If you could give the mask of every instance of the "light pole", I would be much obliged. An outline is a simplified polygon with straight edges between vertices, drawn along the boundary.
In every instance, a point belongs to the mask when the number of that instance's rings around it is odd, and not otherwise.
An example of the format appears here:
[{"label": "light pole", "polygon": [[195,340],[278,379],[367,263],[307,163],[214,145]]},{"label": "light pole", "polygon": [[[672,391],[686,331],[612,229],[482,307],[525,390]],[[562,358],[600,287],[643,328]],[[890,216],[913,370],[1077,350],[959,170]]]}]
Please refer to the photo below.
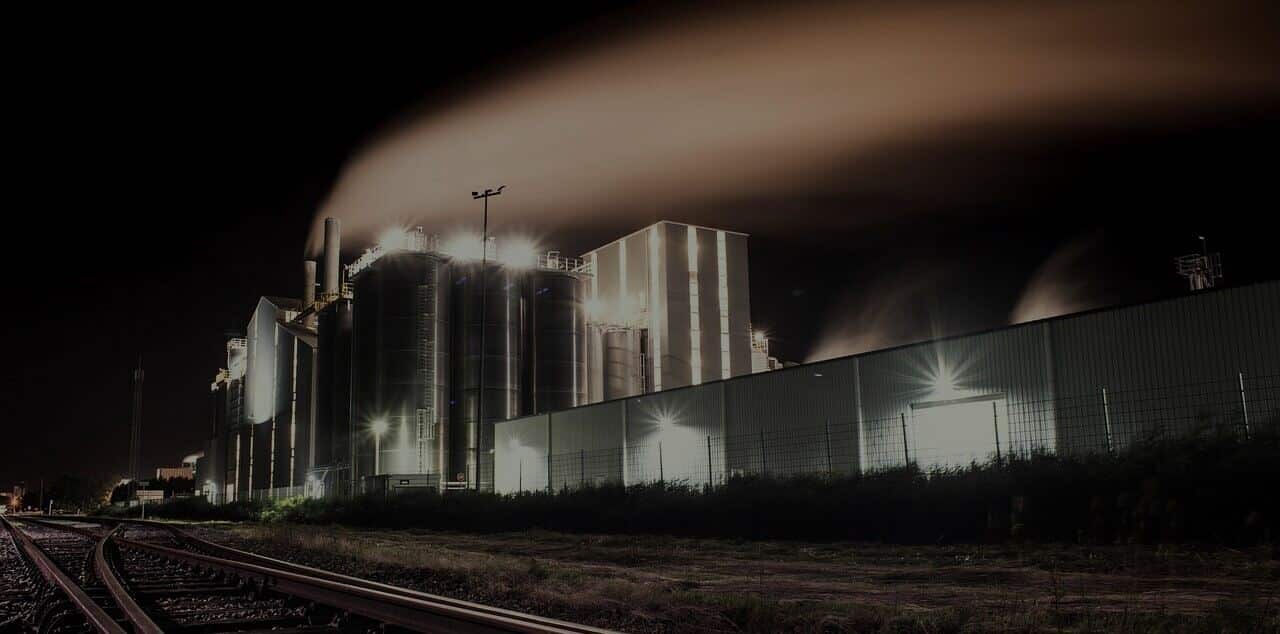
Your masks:
[{"label": "light pole", "polygon": [[480,472],[481,440],[483,425],[484,397],[484,371],[486,351],[486,310],[487,298],[486,279],[488,234],[487,236],[489,198],[501,194],[506,185],[502,185],[495,189],[486,189],[481,192],[471,191],[473,199],[483,199],[483,213],[480,276],[480,323],[479,358],[478,370],[479,374],[477,408],[474,440],[475,448],[474,489],[480,490]]},{"label": "light pole", "polygon": [[375,449],[374,476],[380,475],[380,437],[387,430],[388,424],[385,419],[380,418],[372,421],[372,428],[375,438]]}]

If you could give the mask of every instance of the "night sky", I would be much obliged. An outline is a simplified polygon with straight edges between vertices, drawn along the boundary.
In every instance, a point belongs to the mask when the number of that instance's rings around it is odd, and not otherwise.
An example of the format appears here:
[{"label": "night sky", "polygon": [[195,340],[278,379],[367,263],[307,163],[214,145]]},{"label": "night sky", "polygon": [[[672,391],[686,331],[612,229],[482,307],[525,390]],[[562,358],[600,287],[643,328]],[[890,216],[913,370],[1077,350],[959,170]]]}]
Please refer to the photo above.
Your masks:
[{"label": "night sky", "polygon": [[[162,36],[118,15],[119,29],[91,22],[48,29],[27,50],[43,61],[22,66],[9,83],[21,97],[5,136],[11,141],[6,241],[9,270],[4,316],[9,351],[0,398],[0,486],[68,473],[100,476],[122,473],[128,458],[129,370],[141,354],[146,372],[143,468],[171,465],[200,448],[210,424],[209,383],[224,360],[223,331],[243,328],[258,295],[297,296],[309,232],[350,160],[438,112],[465,107],[495,83],[581,57],[628,33],[681,26],[700,16],[673,4],[619,9],[564,5],[532,16],[479,7],[469,14],[330,19],[325,25],[242,16],[182,23]],[[1064,310],[1138,301],[1184,292],[1170,258],[1198,249],[1201,234],[1224,256],[1227,284],[1280,278],[1273,223],[1278,210],[1274,150],[1280,146],[1280,87],[1216,93],[1194,86],[1154,104],[1142,100],[1091,102],[1088,92],[1055,100],[1053,117],[1033,109],[987,110],[887,137],[823,164],[780,186],[727,182],[711,198],[626,199],[580,217],[556,216],[557,199],[526,197],[514,186],[493,206],[494,222],[534,229],[548,246],[575,254],[661,218],[750,231],[753,320],[772,333],[779,357],[797,361],[944,334],[1009,324],[1032,279]],[[1206,36],[1181,23],[1170,28],[1179,43],[1232,41],[1233,54],[1280,71],[1275,9],[1244,2],[1230,17],[1205,23]],[[496,184],[522,164],[513,160],[502,173],[450,184],[465,211],[470,190]],[[728,15],[757,7],[715,5]]]}]

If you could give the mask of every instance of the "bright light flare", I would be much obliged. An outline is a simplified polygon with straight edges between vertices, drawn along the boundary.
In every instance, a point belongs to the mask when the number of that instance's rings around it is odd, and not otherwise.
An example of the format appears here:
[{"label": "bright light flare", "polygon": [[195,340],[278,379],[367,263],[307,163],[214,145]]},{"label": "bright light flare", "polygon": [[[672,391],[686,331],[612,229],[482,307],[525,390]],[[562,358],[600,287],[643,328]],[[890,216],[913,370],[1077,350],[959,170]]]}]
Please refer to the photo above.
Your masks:
[{"label": "bright light flare", "polygon": [[512,236],[501,239],[497,245],[497,260],[504,266],[517,269],[531,269],[537,267],[539,258],[542,254],[536,242],[530,238],[519,236]]},{"label": "bright light flare", "polygon": [[482,256],[482,237],[477,233],[466,231],[462,231],[450,235],[441,242],[440,251],[456,260],[465,261],[479,261]]},{"label": "bright light flare", "polygon": [[371,421],[371,429],[374,434],[379,436],[385,433],[388,429],[388,422],[382,418]]},{"label": "bright light flare", "polygon": [[379,236],[377,242],[377,246],[384,252],[391,252],[410,249],[412,244],[411,233],[407,230],[397,227],[392,227],[383,231]]}]

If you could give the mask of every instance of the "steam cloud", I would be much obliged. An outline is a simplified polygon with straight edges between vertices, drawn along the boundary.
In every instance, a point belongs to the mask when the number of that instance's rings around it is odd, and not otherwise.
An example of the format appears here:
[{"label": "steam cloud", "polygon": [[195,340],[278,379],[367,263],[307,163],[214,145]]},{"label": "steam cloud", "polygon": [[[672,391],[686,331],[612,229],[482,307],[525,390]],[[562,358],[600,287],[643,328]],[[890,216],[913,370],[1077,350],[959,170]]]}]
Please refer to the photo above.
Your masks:
[{"label": "steam cloud", "polygon": [[[349,162],[315,221],[308,249],[318,250],[323,217],[341,217],[345,235],[368,241],[390,224],[422,224],[439,229],[476,220],[469,190],[505,183],[510,187],[501,208],[547,235],[569,228],[608,231],[634,228],[655,217],[717,222],[754,233],[797,231],[791,213],[732,213],[725,202],[754,197],[781,199],[828,185],[878,177],[858,170],[886,147],[923,139],[953,127],[993,121],[1060,121],[1167,104],[1208,104],[1276,91],[1280,84],[1272,49],[1271,11],[1264,3],[1074,2],[1004,3],[923,3],[809,4],[755,9],[735,15],[706,16],[649,28],[484,86],[452,106],[429,113],[381,136]],[[870,209],[846,209],[821,221],[849,225],[890,220]]]},{"label": "steam cloud", "polygon": [[1010,323],[1015,324],[1063,315],[1098,307],[1101,294],[1097,279],[1089,274],[1089,256],[1102,240],[1096,235],[1075,240],[1059,248],[1034,272],[1010,316]]}]

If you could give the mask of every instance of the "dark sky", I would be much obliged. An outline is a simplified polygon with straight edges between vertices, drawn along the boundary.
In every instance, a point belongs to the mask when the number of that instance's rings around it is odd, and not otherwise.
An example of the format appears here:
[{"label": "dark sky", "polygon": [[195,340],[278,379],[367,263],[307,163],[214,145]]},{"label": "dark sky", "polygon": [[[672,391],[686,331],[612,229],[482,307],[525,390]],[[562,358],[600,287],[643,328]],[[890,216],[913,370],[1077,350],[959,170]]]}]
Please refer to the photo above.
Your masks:
[{"label": "dark sky", "polygon": [[[21,65],[9,84],[20,111],[7,122],[11,158],[5,241],[9,270],[4,316],[9,349],[0,399],[0,485],[66,473],[119,474],[127,461],[128,371],[140,353],[146,369],[144,468],[174,463],[199,447],[209,424],[208,384],[223,361],[223,330],[243,327],[258,295],[297,295],[307,232],[344,166],[372,138],[393,134],[397,124],[461,102],[496,78],[585,50],[637,26],[679,21],[687,14],[668,5],[605,11],[597,6],[562,5],[533,15],[484,8],[438,16],[328,16],[327,22],[242,16],[176,21],[163,37],[127,15],[33,29]],[[773,333],[782,358],[803,361],[833,339],[863,336],[859,344],[895,343],[939,330],[953,332],[1004,325],[1039,267],[1063,249],[1083,254],[1052,274],[1078,287],[1065,304],[1079,307],[1133,301],[1181,292],[1170,258],[1195,249],[1201,233],[1223,252],[1230,284],[1280,277],[1269,218],[1277,214],[1274,150],[1280,146],[1280,94],[1170,101],[1159,108],[1113,106],[1078,117],[985,116],[885,144],[824,166],[822,175],[795,188],[675,207],[628,209],[574,232],[557,225],[547,239],[568,252],[580,251],[661,217],[733,227],[735,217],[751,227],[752,318]],[[845,222],[849,209],[876,209],[873,221]],[[1274,63],[1276,49],[1263,47],[1255,53]],[[519,214],[517,197],[501,202]]]}]

